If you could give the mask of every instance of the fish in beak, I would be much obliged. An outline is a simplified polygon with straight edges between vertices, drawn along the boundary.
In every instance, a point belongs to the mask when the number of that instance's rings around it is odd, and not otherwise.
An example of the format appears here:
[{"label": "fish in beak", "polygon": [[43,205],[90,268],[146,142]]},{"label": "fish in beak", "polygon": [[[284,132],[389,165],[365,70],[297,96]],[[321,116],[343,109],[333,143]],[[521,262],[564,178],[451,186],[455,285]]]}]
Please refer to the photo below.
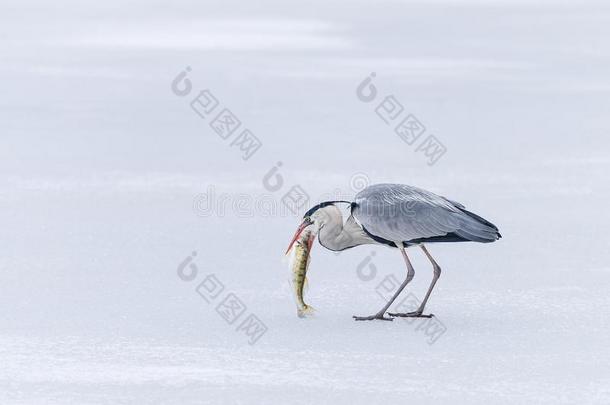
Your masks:
[{"label": "fish in beak", "polygon": [[298,228],[287,250],[286,255],[290,254],[290,262],[289,267],[292,274],[292,287],[296,301],[297,309],[297,314],[299,318],[303,318],[312,315],[314,312],[314,308],[304,302],[304,289],[307,283],[306,276],[310,260],[310,252],[316,235],[311,230],[306,228],[313,223],[309,219],[305,219]]},{"label": "fish in beak", "polygon": [[[304,229],[306,228],[313,223],[309,218],[307,218],[303,220],[303,221],[299,226],[296,231],[287,249],[285,254],[287,255],[291,250],[294,244],[299,238]],[[308,245],[308,250],[310,250],[314,240],[315,240],[315,235],[310,235],[307,241]]]}]

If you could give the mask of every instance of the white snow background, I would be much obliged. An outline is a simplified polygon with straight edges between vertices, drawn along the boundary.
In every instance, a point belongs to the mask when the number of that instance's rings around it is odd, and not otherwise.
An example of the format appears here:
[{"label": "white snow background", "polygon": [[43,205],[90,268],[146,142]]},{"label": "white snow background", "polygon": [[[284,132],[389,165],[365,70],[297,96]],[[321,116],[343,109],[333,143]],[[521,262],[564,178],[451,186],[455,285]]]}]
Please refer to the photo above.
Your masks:
[{"label": "white snow background", "polygon": [[[541,403],[610,403],[610,213],[610,43],[610,7],[606,2],[454,1],[171,2],[110,0],[99,2],[2,0],[0,7],[0,404],[248,404]],[[460,243],[428,246],[444,270],[427,308],[447,329],[432,345],[426,331],[409,322],[354,322],[352,315],[370,315],[382,306],[376,287],[387,275],[404,276],[404,264],[397,250],[364,245],[337,255],[315,244],[306,301],[318,309],[315,319],[297,319],[283,254],[299,218],[260,210],[203,213],[194,206],[199,195],[210,191],[231,198],[247,195],[280,208],[282,196],[297,183],[315,200],[338,189],[352,198],[354,177],[372,182],[398,182],[426,188],[460,202],[498,225],[504,238],[493,244]],[[239,148],[218,136],[190,107],[190,99],[207,88],[262,141],[262,147],[246,162]],[[448,150],[433,166],[422,152],[404,142],[373,111],[385,95],[394,95]],[[211,273],[226,287],[219,299],[232,291],[248,308],[231,326],[194,290]],[[422,298],[433,273],[419,249],[410,249],[417,275],[407,291]],[[255,314],[268,329],[253,346],[238,327],[248,314]],[[355,87],[373,71],[379,96],[373,104],[358,100]],[[175,96],[170,82],[189,65],[193,91],[188,97]],[[176,268],[195,250],[196,280],[180,280]],[[278,161],[283,184],[278,192],[265,189],[262,179]],[[356,270],[368,256],[378,273],[373,281],[363,281]]]}]

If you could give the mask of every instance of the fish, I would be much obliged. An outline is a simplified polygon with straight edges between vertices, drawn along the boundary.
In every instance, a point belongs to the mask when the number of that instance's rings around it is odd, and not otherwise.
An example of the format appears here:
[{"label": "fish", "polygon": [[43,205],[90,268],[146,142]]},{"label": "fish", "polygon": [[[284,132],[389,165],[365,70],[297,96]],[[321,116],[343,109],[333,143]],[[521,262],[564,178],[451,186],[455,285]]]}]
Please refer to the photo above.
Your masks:
[{"label": "fish", "polygon": [[305,230],[296,241],[289,252],[290,256],[290,262],[289,266],[292,273],[292,289],[295,297],[297,308],[297,317],[302,318],[313,315],[315,309],[304,302],[303,294],[307,281],[306,275],[310,261],[310,253],[315,237],[311,231]]}]

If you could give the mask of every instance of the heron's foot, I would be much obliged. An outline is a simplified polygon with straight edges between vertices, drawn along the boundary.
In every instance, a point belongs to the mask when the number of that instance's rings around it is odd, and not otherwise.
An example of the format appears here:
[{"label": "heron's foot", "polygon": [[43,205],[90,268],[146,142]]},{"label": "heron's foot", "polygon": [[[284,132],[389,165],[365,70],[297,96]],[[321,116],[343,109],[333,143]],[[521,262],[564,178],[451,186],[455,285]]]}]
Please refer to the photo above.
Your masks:
[{"label": "heron's foot", "polygon": [[384,316],[384,315],[383,311],[382,313],[378,313],[374,315],[368,316],[353,316],[353,317],[356,321],[375,320],[393,321],[393,318],[388,317]]},{"label": "heron's foot", "polygon": [[424,314],[420,311],[412,311],[414,312],[402,313],[388,313],[389,316],[394,317],[411,317],[426,318],[430,318],[434,316],[434,314]]}]

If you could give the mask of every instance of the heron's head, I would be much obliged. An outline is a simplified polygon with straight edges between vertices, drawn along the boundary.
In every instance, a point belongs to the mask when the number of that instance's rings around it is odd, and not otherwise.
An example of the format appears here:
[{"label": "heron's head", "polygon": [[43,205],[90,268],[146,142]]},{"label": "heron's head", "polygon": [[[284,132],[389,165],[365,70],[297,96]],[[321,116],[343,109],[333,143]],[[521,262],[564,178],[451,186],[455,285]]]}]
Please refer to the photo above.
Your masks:
[{"label": "heron's head", "polygon": [[352,204],[348,201],[326,201],[328,202],[323,202],[311,208],[304,214],[302,222],[298,227],[287,249],[286,254],[290,251],[294,243],[302,237],[306,239],[310,246],[318,233],[326,225],[336,223],[337,219],[342,223],[342,217],[341,212],[338,207],[335,206],[335,203],[345,203]]}]

